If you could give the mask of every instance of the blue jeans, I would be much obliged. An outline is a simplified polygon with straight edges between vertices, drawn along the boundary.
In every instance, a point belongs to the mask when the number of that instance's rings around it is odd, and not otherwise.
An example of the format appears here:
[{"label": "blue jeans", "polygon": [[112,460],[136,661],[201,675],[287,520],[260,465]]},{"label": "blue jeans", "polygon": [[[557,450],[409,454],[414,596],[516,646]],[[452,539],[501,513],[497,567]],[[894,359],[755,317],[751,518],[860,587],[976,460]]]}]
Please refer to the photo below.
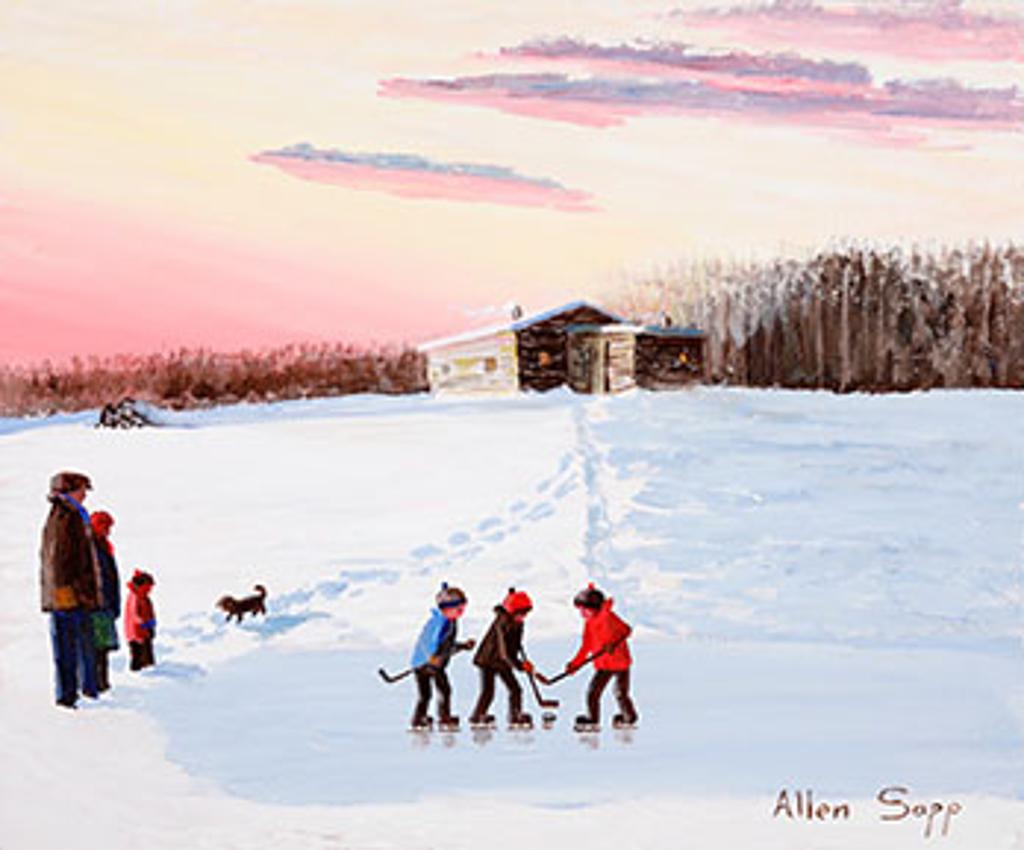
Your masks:
[{"label": "blue jeans", "polygon": [[86,696],[95,697],[98,693],[93,639],[90,613],[82,608],[51,612],[51,635],[53,654],[56,671],[56,698],[59,704],[72,705],[77,701],[79,687]]}]

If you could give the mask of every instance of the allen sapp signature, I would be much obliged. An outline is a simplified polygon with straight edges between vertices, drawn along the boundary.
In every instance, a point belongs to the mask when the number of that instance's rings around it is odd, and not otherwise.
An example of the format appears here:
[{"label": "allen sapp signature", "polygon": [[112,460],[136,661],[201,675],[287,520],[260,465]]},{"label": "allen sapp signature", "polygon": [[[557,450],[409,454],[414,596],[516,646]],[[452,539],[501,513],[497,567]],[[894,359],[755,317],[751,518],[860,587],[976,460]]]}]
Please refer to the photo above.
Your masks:
[{"label": "allen sapp signature", "polygon": [[[907,787],[894,785],[882,788],[875,797],[880,820],[887,822],[920,821],[923,825],[923,837],[927,839],[935,835],[945,836],[949,834],[952,819],[963,811],[963,804],[957,801],[928,800],[914,799]],[[778,795],[772,814],[774,818],[785,817],[791,820],[804,820],[814,822],[852,820],[854,809],[849,801],[833,802],[816,800],[812,789],[790,791],[784,788]]]}]

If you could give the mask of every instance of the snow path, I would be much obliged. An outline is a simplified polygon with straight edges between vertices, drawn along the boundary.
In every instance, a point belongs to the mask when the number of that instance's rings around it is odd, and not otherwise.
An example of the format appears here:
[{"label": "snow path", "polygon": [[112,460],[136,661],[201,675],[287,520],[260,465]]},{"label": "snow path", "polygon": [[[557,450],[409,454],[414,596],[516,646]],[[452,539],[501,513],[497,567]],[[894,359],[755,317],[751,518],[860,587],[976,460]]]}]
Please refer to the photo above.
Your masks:
[{"label": "snow path", "polygon": [[[917,847],[919,823],[881,824],[871,798],[882,784],[903,783],[924,795],[956,794],[969,812],[943,846],[1019,850],[1024,846],[1024,695],[1020,663],[1024,397],[1007,393],[954,393],[877,397],[711,390],[587,400],[561,393],[499,401],[356,398],[166,415],[169,428],[136,432],[93,431],[79,415],[47,423],[0,421],[0,511],[7,534],[0,555],[0,751],[11,755],[0,777],[0,849],[65,847],[69,823],[105,847],[480,847],[520,847],[525,833],[548,846],[830,848]],[[506,586],[516,582],[537,600],[528,635],[543,668],[555,669],[574,646],[580,623],[566,600],[590,576],[612,591],[637,630],[637,695],[645,723],[630,742],[612,733],[581,743],[564,728],[476,744],[469,732],[419,748],[403,731],[412,699],[408,684],[387,688],[372,674],[379,661],[400,668],[440,579],[461,583],[472,600],[463,633],[479,635]],[[52,709],[46,623],[37,610],[37,548],[48,475],[62,466],[87,470],[97,484],[88,506],[112,510],[122,574],[139,565],[156,572],[160,665],[150,676],[130,676],[117,664],[114,696],[71,715]],[[779,788],[810,787],[856,801],[855,821],[826,830],[769,817]],[[222,592],[243,593],[257,580],[272,590],[268,617],[226,628],[211,605]],[[458,705],[464,713],[476,686],[465,658],[455,664]],[[567,716],[577,711],[583,680],[558,690]]]}]

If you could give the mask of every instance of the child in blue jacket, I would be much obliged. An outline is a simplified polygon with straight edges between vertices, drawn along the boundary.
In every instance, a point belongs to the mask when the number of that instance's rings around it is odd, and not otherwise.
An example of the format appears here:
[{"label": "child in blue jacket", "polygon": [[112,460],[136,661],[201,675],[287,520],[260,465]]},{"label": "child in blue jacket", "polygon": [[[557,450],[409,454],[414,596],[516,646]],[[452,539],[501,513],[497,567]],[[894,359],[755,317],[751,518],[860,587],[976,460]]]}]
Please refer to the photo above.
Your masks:
[{"label": "child in blue jacket", "polygon": [[450,658],[456,651],[472,649],[475,643],[472,639],[463,643],[457,642],[457,621],[464,613],[468,601],[463,591],[455,587],[449,587],[445,582],[436,596],[436,606],[423,628],[413,651],[411,665],[414,669],[418,690],[418,697],[411,724],[413,729],[429,729],[433,722],[427,713],[432,693],[432,685],[436,685],[438,693],[438,716],[439,726],[451,728],[458,726],[459,719],[451,714],[451,687],[446,670]]}]

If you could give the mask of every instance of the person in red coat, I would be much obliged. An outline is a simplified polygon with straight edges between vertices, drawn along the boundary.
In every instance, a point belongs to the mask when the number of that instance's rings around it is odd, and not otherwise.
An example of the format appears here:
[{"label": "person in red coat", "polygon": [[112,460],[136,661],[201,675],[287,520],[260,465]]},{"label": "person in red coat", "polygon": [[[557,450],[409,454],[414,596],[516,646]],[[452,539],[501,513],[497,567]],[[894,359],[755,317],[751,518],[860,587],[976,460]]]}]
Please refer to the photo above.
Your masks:
[{"label": "person in red coat", "polygon": [[584,631],[582,644],[575,657],[566,664],[566,672],[573,673],[580,669],[589,658],[596,656],[593,661],[595,672],[587,690],[587,714],[576,717],[576,726],[599,726],[601,697],[609,682],[615,679],[615,695],[621,712],[612,719],[615,726],[631,726],[637,724],[639,718],[630,694],[630,670],[632,663],[627,641],[632,628],[612,611],[613,601],[591,584],[574,597],[574,603],[584,621]]},{"label": "person in red coat", "polygon": [[129,592],[126,602],[124,620],[125,635],[130,647],[130,670],[137,671],[155,664],[153,645],[156,625],[155,612],[150,593],[155,583],[154,578],[148,573],[137,570],[127,585]]}]

